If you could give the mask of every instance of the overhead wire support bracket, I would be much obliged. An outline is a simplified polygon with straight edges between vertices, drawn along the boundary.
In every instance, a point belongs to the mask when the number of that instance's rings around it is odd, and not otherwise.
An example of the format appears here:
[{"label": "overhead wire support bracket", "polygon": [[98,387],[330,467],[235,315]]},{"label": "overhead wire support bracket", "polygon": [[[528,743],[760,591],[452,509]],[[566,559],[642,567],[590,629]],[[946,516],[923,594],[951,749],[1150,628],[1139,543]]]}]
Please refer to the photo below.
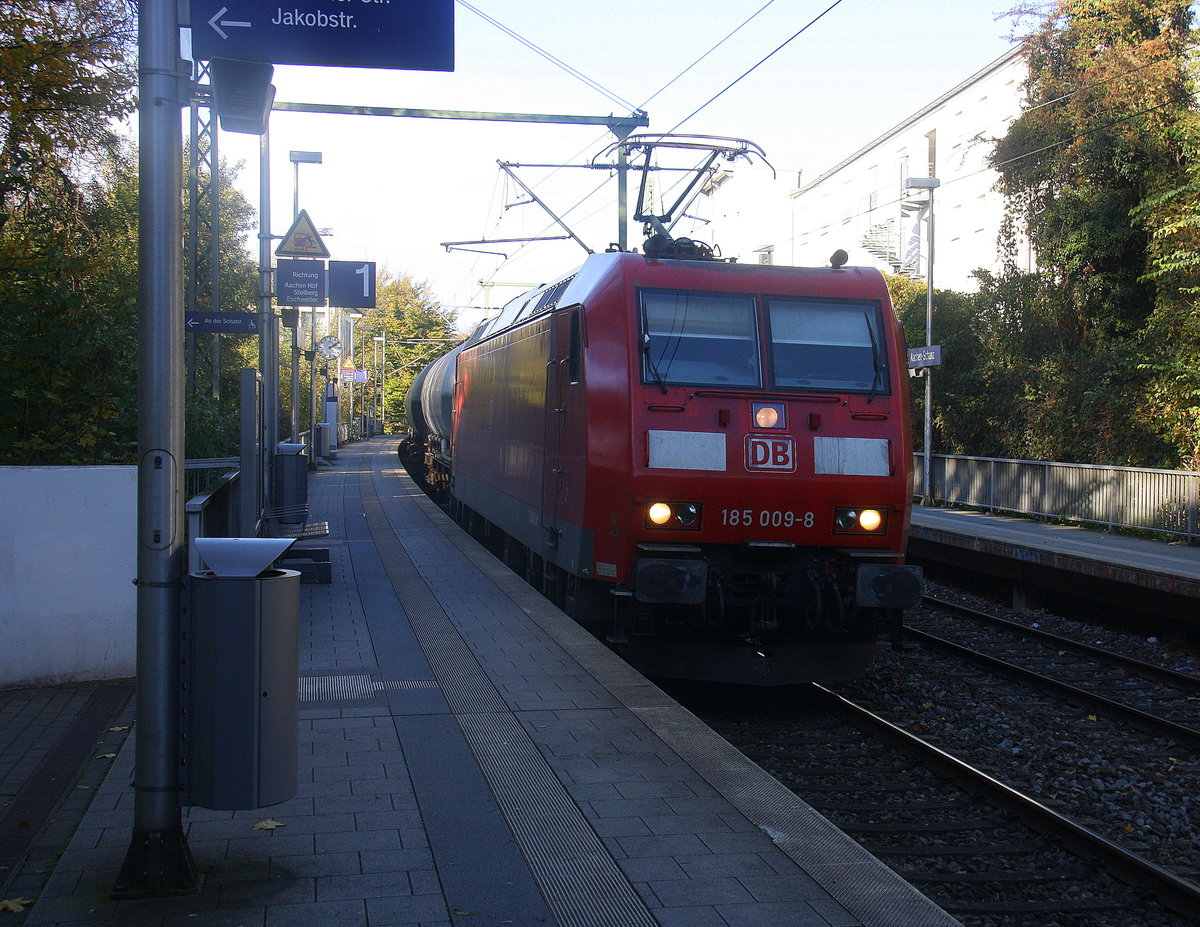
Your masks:
[{"label": "overhead wire support bracket", "polygon": [[443,242],[439,244],[449,252],[456,250],[477,253],[498,255],[507,258],[507,254],[503,252],[482,250],[464,247],[470,245],[517,243],[523,243],[539,241],[554,241],[567,240],[573,236],[567,235],[542,236],[494,239],[468,240],[462,241]]},{"label": "overhead wire support bracket", "polygon": [[[445,119],[576,125],[593,125],[604,126],[620,140],[626,140],[634,130],[649,126],[648,112],[638,109],[625,116],[608,115],[599,117],[566,115],[423,109],[371,106],[273,101],[271,111],[439,119]],[[510,175],[588,254],[594,253],[543,203],[510,171]],[[623,165],[624,156],[621,152],[618,159],[619,198],[621,211],[624,216],[624,189],[626,169]],[[624,248],[624,222],[622,218],[621,239]]]},{"label": "overhead wire support bracket", "polygon": [[512,169],[512,165],[502,161],[497,161],[498,165],[517,185],[553,219],[556,224],[589,255],[595,252],[589,247],[571,230],[567,224],[536,195],[530,187],[521,180]]},{"label": "overhead wire support bracket", "polygon": [[633,129],[649,126],[648,114],[640,110],[628,116],[592,116],[423,109],[277,101],[272,104],[272,111],[381,116],[409,118],[444,119],[530,123],[604,126],[619,138],[626,138]]}]

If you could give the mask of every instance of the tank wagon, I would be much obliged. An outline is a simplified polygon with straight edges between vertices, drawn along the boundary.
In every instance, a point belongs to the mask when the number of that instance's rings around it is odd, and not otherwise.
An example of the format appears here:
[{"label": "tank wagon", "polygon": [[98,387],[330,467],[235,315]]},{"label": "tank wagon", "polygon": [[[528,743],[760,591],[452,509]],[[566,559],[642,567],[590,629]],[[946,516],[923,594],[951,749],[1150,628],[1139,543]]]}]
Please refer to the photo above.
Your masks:
[{"label": "tank wagon", "polygon": [[850,267],[802,268],[738,264],[711,259],[686,240],[650,240],[645,253],[594,253],[573,273],[515,298],[457,348],[422,371],[409,394],[410,433],[399,450],[407,465],[466,527],[573,616],[584,622],[646,674],[766,685],[844,678],[864,671],[881,631],[895,626],[920,593],[920,572],[903,564],[910,514],[912,480],[906,351],[881,273]]}]

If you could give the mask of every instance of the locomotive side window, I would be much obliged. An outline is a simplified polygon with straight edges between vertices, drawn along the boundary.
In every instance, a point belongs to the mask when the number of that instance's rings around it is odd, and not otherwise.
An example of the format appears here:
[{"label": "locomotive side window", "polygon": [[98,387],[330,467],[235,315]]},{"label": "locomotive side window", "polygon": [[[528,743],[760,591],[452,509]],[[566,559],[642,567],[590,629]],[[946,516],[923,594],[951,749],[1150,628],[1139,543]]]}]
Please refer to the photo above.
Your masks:
[{"label": "locomotive side window", "polygon": [[880,308],[876,302],[847,300],[843,301],[771,298],[768,302],[768,314],[771,331],[771,352],[774,386],[886,394],[890,392]]},{"label": "locomotive side window", "polygon": [[663,386],[669,384],[728,386],[761,386],[754,298],[746,295],[644,290],[640,292],[643,382]]}]

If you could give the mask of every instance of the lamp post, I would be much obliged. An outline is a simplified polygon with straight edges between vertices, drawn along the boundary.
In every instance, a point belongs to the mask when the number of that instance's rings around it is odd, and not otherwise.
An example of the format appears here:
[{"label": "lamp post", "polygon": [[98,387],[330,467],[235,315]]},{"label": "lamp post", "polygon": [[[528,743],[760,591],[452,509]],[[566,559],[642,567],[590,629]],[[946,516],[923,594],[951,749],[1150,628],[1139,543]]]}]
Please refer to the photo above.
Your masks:
[{"label": "lamp post", "polygon": [[[351,436],[353,437],[355,420],[354,411],[357,376],[357,363],[355,351],[355,340],[356,336],[355,327],[356,323],[364,317],[363,313],[353,309],[347,314],[350,324],[350,354],[351,366],[354,372],[350,384],[349,420],[351,428]],[[365,330],[370,326],[364,326]]]},{"label": "lamp post", "polygon": [[[299,345],[300,333],[299,314],[297,310],[296,326],[293,330],[291,366],[291,426],[292,440],[297,441],[299,432],[299,362],[300,350]],[[299,215],[299,164],[304,163],[322,164],[322,152],[290,151],[289,158],[294,168],[293,215],[294,221]],[[315,308],[310,315],[310,323],[312,323],[315,343]],[[312,447],[316,447],[315,435],[310,432],[310,440]],[[315,453],[312,462],[315,464]]]},{"label": "lamp post", "polygon": [[[373,338],[376,343],[376,358],[375,362],[376,372],[378,378],[376,388],[377,406],[378,410],[377,417],[379,433],[383,434],[387,432],[384,426],[385,416],[386,368],[386,329],[382,335]],[[379,361],[382,356],[382,367]]]},{"label": "lamp post", "polygon": [[[941,184],[938,178],[910,178],[906,182],[906,189],[923,189],[928,191],[927,238],[927,262],[926,339],[926,347],[932,347],[932,322],[934,291],[933,275],[934,261],[934,190]],[[931,471],[932,451],[932,369],[927,366],[924,370],[925,388],[923,450],[923,483],[922,504],[929,505],[932,501]]]}]

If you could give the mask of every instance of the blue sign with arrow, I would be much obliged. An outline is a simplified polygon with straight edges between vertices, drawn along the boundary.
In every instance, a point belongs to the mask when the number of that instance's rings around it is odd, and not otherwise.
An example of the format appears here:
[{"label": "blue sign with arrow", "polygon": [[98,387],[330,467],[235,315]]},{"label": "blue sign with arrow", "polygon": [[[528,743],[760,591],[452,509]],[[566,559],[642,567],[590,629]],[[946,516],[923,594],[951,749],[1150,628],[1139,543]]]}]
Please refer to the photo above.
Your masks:
[{"label": "blue sign with arrow", "polygon": [[192,51],[198,60],[222,58],[278,64],[445,71],[454,70],[454,0],[191,0]]},{"label": "blue sign with arrow", "polygon": [[259,315],[251,313],[185,312],[185,330],[189,333],[198,333],[257,334],[259,330]]}]

